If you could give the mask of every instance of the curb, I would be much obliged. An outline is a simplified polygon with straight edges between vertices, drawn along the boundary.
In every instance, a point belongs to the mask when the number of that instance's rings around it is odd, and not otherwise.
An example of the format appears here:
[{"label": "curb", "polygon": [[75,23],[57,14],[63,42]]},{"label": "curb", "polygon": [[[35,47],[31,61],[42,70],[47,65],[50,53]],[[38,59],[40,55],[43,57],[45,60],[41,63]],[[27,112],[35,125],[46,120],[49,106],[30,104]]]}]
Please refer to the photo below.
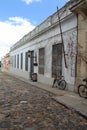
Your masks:
[{"label": "curb", "polygon": [[57,99],[55,98],[57,97],[52,97],[52,101],[53,100],[62,105],[68,109],[75,111],[76,113],[80,115],[86,119],[87,119],[87,115],[80,111],[69,105],[68,105],[65,103]]}]

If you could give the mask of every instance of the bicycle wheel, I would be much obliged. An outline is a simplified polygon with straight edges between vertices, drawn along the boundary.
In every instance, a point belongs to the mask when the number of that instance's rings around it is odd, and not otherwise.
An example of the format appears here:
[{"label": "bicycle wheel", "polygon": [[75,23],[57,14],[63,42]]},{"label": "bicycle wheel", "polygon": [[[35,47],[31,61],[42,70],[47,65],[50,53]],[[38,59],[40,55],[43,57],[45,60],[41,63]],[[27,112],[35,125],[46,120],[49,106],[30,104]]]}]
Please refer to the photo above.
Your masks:
[{"label": "bicycle wheel", "polygon": [[57,79],[54,79],[53,83],[52,88],[55,87],[59,86],[58,85],[58,83]]},{"label": "bicycle wheel", "polygon": [[78,86],[78,92],[79,96],[84,97],[82,98],[87,98],[87,90],[85,85],[82,84]]},{"label": "bicycle wheel", "polygon": [[66,81],[65,80],[61,80],[60,82],[59,80],[59,87],[62,91],[63,90],[66,88]]}]

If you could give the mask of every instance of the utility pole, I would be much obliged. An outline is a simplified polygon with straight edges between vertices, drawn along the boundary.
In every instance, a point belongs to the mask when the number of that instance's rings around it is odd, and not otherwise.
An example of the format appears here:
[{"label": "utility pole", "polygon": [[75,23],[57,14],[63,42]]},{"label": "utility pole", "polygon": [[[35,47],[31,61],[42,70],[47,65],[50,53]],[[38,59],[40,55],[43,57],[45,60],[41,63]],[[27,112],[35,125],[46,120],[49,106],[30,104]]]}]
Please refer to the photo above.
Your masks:
[{"label": "utility pole", "polygon": [[57,12],[59,23],[60,32],[62,45],[63,49],[64,59],[66,69],[67,67],[67,66],[65,54],[64,44],[63,40],[63,36],[62,32],[61,23],[60,19],[58,5],[57,7]]}]

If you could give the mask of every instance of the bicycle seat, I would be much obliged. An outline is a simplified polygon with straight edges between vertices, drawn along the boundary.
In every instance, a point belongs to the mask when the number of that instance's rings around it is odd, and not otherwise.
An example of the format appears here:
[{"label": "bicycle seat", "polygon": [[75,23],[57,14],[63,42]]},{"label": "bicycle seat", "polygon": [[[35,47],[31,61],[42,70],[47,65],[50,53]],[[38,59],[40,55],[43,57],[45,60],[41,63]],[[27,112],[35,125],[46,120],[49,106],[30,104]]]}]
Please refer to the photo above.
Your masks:
[{"label": "bicycle seat", "polygon": [[82,80],[85,82],[87,82],[87,78],[86,78]]}]

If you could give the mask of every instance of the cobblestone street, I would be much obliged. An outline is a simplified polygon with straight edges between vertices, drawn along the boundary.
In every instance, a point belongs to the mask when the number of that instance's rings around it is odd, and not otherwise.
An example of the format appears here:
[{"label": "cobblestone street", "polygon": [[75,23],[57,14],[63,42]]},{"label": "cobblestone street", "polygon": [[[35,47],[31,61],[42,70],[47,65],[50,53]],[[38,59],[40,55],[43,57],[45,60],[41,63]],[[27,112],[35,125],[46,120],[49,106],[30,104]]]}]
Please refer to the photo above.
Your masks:
[{"label": "cobblestone street", "polygon": [[1,73],[0,71],[0,130],[87,130],[87,120],[85,119],[74,111],[66,108],[52,99],[53,95],[54,96],[53,94],[46,91],[38,88],[18,79],[4,73]]}]

